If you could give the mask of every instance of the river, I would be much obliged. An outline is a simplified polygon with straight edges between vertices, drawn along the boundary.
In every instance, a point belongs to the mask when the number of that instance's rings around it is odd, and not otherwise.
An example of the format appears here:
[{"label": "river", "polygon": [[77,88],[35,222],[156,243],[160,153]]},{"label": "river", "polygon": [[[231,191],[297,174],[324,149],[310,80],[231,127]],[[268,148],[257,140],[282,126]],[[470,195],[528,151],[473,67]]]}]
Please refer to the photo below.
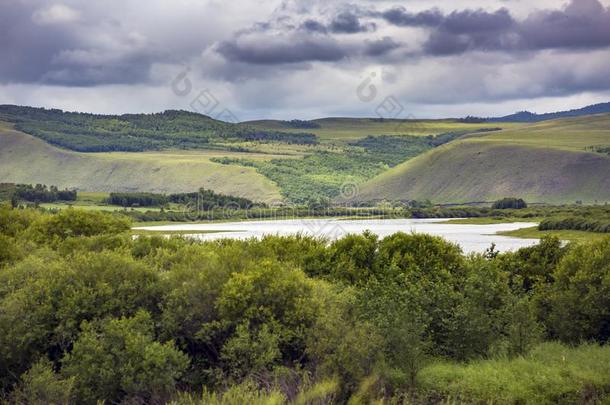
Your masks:
[{"label": "river", "polygon": [[[491,224],[487,225],[470,225],[446,223],[447,219],[336,219],[323,218],[319,219],[301,219],[250,221],[194,224],[180,224],[140,227],[135,229],[164,232],[178,231],[185,232],[194,232],[190,236],[204,240],[212,240],[224,238],[234,238],[243,239],[255,237],[259,238],[265,235],[293,235],[299,233],[333,239],[339,238],[347,234],[360,233],[368,230],[380,237],[384,237],[399,232],[409,232],[425,233],[442,237],[461,246],[462,250],[466,253],[475,252],[484,252],[494,242],[498,251],[511,251],[536,244],[539,240],[533,239],[525,239],[496,235],[497,232],[514,230],[526,227],[531,227],[538,224],[524,222]],[[197,234],[206,231],[211,233]]]}]

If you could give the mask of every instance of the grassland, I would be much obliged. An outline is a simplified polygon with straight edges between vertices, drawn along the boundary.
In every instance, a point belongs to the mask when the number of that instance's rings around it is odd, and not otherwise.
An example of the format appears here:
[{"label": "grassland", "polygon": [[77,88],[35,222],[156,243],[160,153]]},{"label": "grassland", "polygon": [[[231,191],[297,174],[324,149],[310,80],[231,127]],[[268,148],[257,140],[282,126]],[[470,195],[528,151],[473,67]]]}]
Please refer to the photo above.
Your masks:
[{"label": "grassland", "polygon": [[604,154],[588,152],[585,148],[595,145],[610,145],[610,115],[604,115],[551,121],[487,133],[469,135],[462,139],[442,146],[389,170],[362,186],[358,199],[367,200],[430,199],[434,202],[492,201],[507,196],[520,196],[529,202],[572,203],[578,200],[589,203],[610,201],[610,157]]},{"label": "grassland", "polygon": [[[451,219],[443,222],[449,224],[477,225],[501,224],[504,223],[525,222],[524,218],[514,217],[475,217],[473,218],[467,218]],[[527,218],[527,222],[539,222],[542,218],[531,217]]]},{"label": "grassland", "polygon": [[220,165],[209,160],[214,157],[227,156],[240,157],[247,155],[249,159],[272,159],[273,155],[217,151],[192,151],[89,153],[72,152],[54,147],[37,138],[12,129],[5,122],[0,130],[0,182],[53,184],[61,188],[75,188],[79,190],[103,192],[118,191],[146,191],[166,193],[175,192],[190,192],[202,187],[221,193],[239,196],[262,202],[274,201],[281,198],[277,185],[251,168]]},{"label": "grassland", "polygon": [[600,240],[608,237],[608,233],[598,233],[585,231],[567,230],[550,230],[541,231],[536,227],[529,227],[527,228],[523,228],[511,231],[498,232],[498,235],[529,239],[539,239],[548,236],[554,236],[561,240],[576,242],[586,242]]},{"label": "grassland", "polygon": [[347,142],[363,138],[370,135],[401,135],[424,136],[459,131],[472,131],[484,128],[496,127],[509,128],[519,128],[524,124],[512,123],[464,123],[453,119],[441,120],[383,120],[367,118],[324,118],[310,121],[320,126],[317,128],[309,128],[305,129],[291,128],[281,121],[269,120],[250,121],[243,124],[262,130],[272,130],[297,133],[304,131],[318,136],[321,141],[332,142]]},{"label": "grassland", "polygon": [[132,235],[141,236],[189,236],[209,234],[217,233],[236,232],[229,230],[202,230],[192,231],[179,230],[161,231],[138,229],[132,229]]}]

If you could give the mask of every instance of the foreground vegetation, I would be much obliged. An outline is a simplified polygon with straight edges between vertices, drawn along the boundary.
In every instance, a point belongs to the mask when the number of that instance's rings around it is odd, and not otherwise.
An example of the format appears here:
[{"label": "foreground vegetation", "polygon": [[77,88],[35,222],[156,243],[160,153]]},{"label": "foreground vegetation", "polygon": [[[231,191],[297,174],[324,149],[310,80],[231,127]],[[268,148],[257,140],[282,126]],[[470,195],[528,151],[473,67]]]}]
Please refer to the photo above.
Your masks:
[{"label": "foreground vegetation", "polygon": [[433,236],[399,233],[381,240],[370,234],[348,236],[334,242],[300,236],[199,243],[182,238],[131,237],[129,220],[120,215],[70,209],[51,214],[31,209],[13,209],[6,205],[0,207],[0,387],[5,401],[16,403],[88,403],[105,402],[198,404],[285,403],[429,403],[592,403],[607,400],[610,389],[610,300],[610,239],[564,247],[556,238],[543,239],[539,245],[502,255],[491,248],[485,255],[463,255],[457,246]]}]

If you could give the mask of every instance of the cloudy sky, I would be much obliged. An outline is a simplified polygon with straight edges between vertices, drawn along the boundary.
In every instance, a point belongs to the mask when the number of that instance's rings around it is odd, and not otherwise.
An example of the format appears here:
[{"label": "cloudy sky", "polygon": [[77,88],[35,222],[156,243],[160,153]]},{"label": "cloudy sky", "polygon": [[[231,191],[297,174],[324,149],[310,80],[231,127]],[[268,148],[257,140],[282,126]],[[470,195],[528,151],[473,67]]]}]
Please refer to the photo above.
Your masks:
[{"label": "cloudy sky", "polygon": [[311,118],[327,116],[376,116],[389,99],[398,118],[425,118],[473,115],[486,116],[507,114],[524,109],[541,112],[572,108],[610,100],[610,0],[350,0],[92,0],[88,1],[0,0],[0,104],[22,104],[101,113],[154,112],[169,109],[188,109],[223,118],[244,120],[260,118]]}]

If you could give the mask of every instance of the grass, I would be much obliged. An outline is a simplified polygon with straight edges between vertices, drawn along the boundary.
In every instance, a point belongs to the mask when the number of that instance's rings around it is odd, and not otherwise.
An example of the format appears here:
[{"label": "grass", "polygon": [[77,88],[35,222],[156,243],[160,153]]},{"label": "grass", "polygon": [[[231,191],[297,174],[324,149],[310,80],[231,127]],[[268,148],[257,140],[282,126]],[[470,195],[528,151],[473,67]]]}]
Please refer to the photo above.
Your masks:
[{"label": "grass", "polygon": [[191,230],[150,230],[132,229],[131,231],[132,235],[145,236],[181,236],[198,235],[219,233],[234,232],[238,232],[233,230],[199,230],[195,231]]},{"label": "grass", "polygon": [[504,231],[496,233],[499,235],[530,239],[539,239],[545,236],[555,236],[561,240],[565,240],[573,242],[589,242],[603,239],[610,235],[606,233],[600,233],[571,230],[554,230],[542,231],[538,230],[538,227],[530,227],[528,228],[523,228],[511,231]]},{"label": "grass", "polygon": [[[14,130],[1,130],[0,135],[0,182],[7,182],[33,184],[39,183],[56,185],[61,188],[77,188],[79,192],[86,191],[106,192],[117,191],[144,191],[165,193],[178,192],[191,192],[202,187],[221,193],[245,197],[255,201],[271,202],[281,199],[279,187],[252,168],[226,166],[210,161],[212,157],[228,155],[253,157],[257,159],[268,159],[272,157],[266,155],[229,152],[224,153],[205,151],[200,152],[188,151],[149,152],[133,153],[122,152],[114,153],[80,153],[63,150],[52,146],[39,139]],[[94,200],[101,195],[90,194],[89,198]]]},{"label": "grass", "polygon": [[496,224],[506,223],[525,222],[539,222],[543,219],[534,217],[532,218],[506,217],[475,217],[473,218],[469,218],[451,219],[443,222],[449,224],[481,225]]},{"label": "grass", "polygon": [[475,361],[469,364],[437,363],[424,368],[418,375],[418,385],[420,389],[432,396],[438,395],[455,400],[459,403],[504,404],[534,404],[538,405],[553,404],[596,403],[593,401],[606,399],[610,389],[610,346],[600,346],[592,344],[586,344],[573,348],[556,343],[545,343],[534,348],[530,354],[519,358]]},{"label": "grass", "polygon": [[280,130],[284,132],[304,132],[316,134],[322,141],[351,141],[363,138],[369,135],[433,135],[455,131],[466,130],[473,130],[492,127],[517,128],[524,124],[514,123],[475,123],[464,123],[453,120],[386,120],[382,121],[368,118],[324,118],[312,121],[320,126],[320,128],[307,129],[291,128],[284,125],[281,121],[271,120],[263,120],[246,122],[245,124],[259,129],[272,130]]},{"label": "grass", "polygon": [[463,139],[439,147],[385,172],[363,185],[358,199],[363,201],[383,199],[392,200],[414,199],[419,200],[430,199],[434,202],[452,202],[491,201],[510,196],[518,196],[531,203],[535,202],[555,204],[572,203],[578,200],[588,203],[610,202],[610,156],[586,152],[584,148],[590,145],[610,145],[610,115],[589,117],[557,120],[501,131],[470,135]]},{"label": "grass", "polygon": [[92,211],[107,211],[111,212],[122,211],[126,210],[129,211],[136,211],[140,212],[153,211],[160,211],[160,208],[152,207],[133,207],[125,209],[124,207],[110,205],[96,204],[84,203],[80,203],[77,201],[73,203],[68,202],[48,203],[43,203],[39,206],[46,209],[59,209],[57,210],[72,208],[87,210]]}]

